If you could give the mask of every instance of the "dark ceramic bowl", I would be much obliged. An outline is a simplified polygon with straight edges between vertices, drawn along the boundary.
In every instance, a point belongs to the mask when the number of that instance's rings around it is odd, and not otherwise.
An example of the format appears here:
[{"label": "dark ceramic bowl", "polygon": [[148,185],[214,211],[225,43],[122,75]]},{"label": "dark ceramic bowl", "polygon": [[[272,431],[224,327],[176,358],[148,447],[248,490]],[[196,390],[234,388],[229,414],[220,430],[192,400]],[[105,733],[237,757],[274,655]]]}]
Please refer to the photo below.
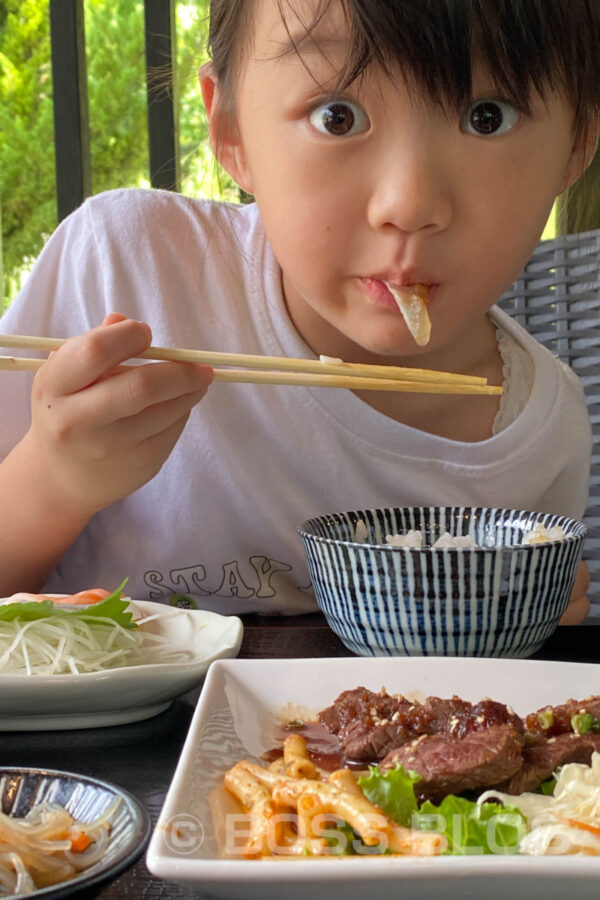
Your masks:
[{"label": "dark ceramic bowl", "polygon": [[0,768],[0,809],[6,814],[20,818],[43,802],[53,803],[64,807],[78,820],[89,822],[100,816],[118,796],[121,801],[110,821],[111,829],[107,851],[100,860],[70,880],[49,887],[41,888],[22,896],[57,900],[79,891],[87,898],[92,897],[105,885],[134,864],[142,854],[149,839],[151,824],[148,812],[131,794],[110,783],[66,772],[41,769],[10,768]]},{"label": "dark ceramic bowl", "polygon": [[[417,507],[361,510],[324,515],[304,522],[299,528],[317,600],[331,628],[355,654],[379,656],[469,656],[526,657],[536,652],[553,632],[567,606],[581,557],[587,527],[580,522],[560,516],[515,510],[456,507]],[[523,538],[537,525],[562,527],[565,539],[530,545],[522,544]],[[415,549],[386,545],[386,534],[405,534],[410,530],[422,531],[423,547]],[[472,536],[476,548],[433,548],[434,542],[447,531],[453,536]],[[360,521],[362,536],[358,541],[356,528]]]}]

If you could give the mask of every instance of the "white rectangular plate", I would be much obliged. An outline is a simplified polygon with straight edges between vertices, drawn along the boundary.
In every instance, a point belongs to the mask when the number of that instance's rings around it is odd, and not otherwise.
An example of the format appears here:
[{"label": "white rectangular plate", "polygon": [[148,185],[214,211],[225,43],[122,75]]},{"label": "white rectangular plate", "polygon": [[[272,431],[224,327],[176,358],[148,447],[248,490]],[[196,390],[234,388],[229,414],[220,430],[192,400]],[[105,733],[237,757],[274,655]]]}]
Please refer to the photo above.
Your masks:
[{"label": "white rectangular plate", "polygon": [[219,783],[226,769],[242,758],[257,758],[274,744],[274,730],[286,705],[317,710],[330,704],[341,691],[362,685],[377,692],[384,685],[390,692],[450,696],[454,693],[473,702],[487,696],[510,705],[523,715],[544,705],[600,693],[600,665],[500,659],[443,658],[351,658],[343,659],[246,660],[216,661],[209,671],[172,784],[148,850],[147,865],[154,875],[199,886],[213,895],[246,900],[343,898],[347,900],[376,900],[402,896],[417,900],[446,900],[453,896],[495,898],[526,897],[530,900],[562,900],[569,895],[582,900],[600,897],[600,858],[571,857],[472,856],[427,858],[365,857],[326,859],[226,860],[219,858],[208,800],[209,792]]}]

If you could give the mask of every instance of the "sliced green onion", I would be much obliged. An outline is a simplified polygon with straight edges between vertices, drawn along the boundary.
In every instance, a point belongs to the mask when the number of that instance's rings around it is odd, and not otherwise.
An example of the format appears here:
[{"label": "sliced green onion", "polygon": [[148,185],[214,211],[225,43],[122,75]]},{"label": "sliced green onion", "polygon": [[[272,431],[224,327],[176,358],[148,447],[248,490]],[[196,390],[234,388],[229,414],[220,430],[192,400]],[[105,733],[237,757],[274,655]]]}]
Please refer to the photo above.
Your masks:
[{"label": "sliced green onion", "polygon": [[554,718],[553,713],[551,709],[546,709],[539,712],[537,716],[540,726],[545,730],[549,729],[554,723]]},{"label": "sliced green onion", "polygon": [[574,732],[580,734],[588,734],[592,729],[595,721],[597,722],[591,714],[587,713],[575,713],[571,718],[571,726]]}]

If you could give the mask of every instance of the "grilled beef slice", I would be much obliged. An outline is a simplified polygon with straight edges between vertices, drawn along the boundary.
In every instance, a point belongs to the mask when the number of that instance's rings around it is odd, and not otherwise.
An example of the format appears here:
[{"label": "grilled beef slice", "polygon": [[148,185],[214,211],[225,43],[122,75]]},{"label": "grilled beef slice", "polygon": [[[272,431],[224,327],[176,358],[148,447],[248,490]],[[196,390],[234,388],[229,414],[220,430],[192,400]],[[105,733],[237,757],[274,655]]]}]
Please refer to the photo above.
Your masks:
[{"label": "grilled beef slice", "polygon": [[400,763],[404,768],[418,772],[422,779],[415,786],[422,799],[429,798],[436,802],[448,794],[491,787],[513,794],[537,789],[559,766],[569,762],[590,763],[593,750],[600,752],[600,733],[575,734],[572,729],[572,716],[588,713],[600,722],[600,697],[589,697],[582,701],[572,700],[555,707],[546,707],[526,717],[525,722],[504,704],[485,699],[474,705],[455,696],[449,699],[429,697],[422,703],[413,702],[400,695],[391,695],[382,690],[379,694],[360,687],[342,693],[333,704],[319,714],[319,720],[339,739],[341,750],[346,759],[367,763],[380,763],[383,770]]},{"label": "grilled beef slice", "polygon": [[343,755],[349,760],[370,763],[381,761],[391,749],[399,747],[423,734],[434,734],[444,729],[457,716],[462,717],[473,711],[473,704],[456,697],[449,699],[430,697],[423,703],[416,703],[400,695],[391,695],[384,691],[376,693],[362,687],[341,693],[332,705],[319,713],[319,721],[327,727],[330,732],[337,735]]},{"label": "grilled beef slice", "polygon": [[454,736],[447,731],[437,734],[421,736],[388,754],[381,763],[381,769],[392,768],[399,763],[406,769],[417,771],[421,778],[414,788],[420,799],[429,799],[437,803],[448,794],[459,794],[466,790],[482,789],[514,776],[519,772],[523,764],[522,751],[524,739],[522,729],[509,722],[488,725],[477,730],[467,730],[460,736]]},{"label": "grilled beef slice", "polygon": [[343,692],[330,707],[320,713],[319,719],[333,733],[337,734],[343,754],[348,759],[371,763],[379,762],[388,767],[400,762],[407,768],[417,770],[422,777],[419,787],[424,796],[436,797],[473,787],[486,786],[511,777],[522,765],[520,752],[523,745],[523,721],[503,704],[488,700],[473,704],[455,696],[449,699],[430,697],[422,703],[414,703],[401,696],[392,696],[383,691],[377,694],[361,687],[354,690]]},{"label": "grilled beef slice", "polygon": [[523,763],[521,770],[515,773],[501,788],[504,792],[515,795],[528,791],[534,791],[546,780],[551,777],[556,768],[567,763],[575,762],[589,765],[594,751],[600,752],[600,734],[579,734],[568,732],[549,738],[540,738],[535,743],[525,746],[522,753]]},{"label": "grilled beef slice", "polygon": [[390,695],[385,692],[375,693],[361,687],[341,693],[331,706],[321,711],[318,716],[319,721],[333,734],[338,736],[342,752],[347,759],[356,761],[375,762],[383,758],[390,749],[401,745],[414,737],[414,731],[405,729],[404,713],[413,705],[406,698]]}]

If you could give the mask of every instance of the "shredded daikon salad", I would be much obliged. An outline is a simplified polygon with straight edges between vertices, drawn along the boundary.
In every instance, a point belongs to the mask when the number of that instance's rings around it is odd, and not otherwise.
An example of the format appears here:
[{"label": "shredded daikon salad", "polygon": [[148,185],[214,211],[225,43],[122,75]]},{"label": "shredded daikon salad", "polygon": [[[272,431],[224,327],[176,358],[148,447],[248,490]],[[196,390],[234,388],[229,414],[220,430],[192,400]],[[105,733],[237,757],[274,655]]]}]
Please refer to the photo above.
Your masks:
[{"label": "shredded daikon salad", "polygon": [[159,617],[154,615],[136,619],[127,599],[122,599],[121,588],[88,606],[69,606],[65,597],[55,601],[48,597],[27,602],[10,602],[0,605],[0,674],[21,675],[47,675],[82,674],[120,667],[173,662],[185,662],[192,656],[167,638],[143,627]]},{"label": "shredded daikon salad", "polygon": [[522,838],[519,849],[521,853],[532,855],[600,855],[600,753],[594,751],[590,765],[571,763],[564,765],[556,775],[556,783],[552,796],[535,793],[524,793],[518,796],[508,795],[491,789],[480,796],[478,803],[493,799],[516,806],[528,820],[529,832]]},{"label": "shredded daikon salad", "polygon": [[89,823],[78,821],[65,808],[49,803],[43,803],[32,809],[24,818],[17,818],[0,812],[0,897],[27,894],[37,889],[69,880],[101,859],[105,854],[109,843],[111,826],[110,821],[121,802],[119,797],[115,797],[101,816]]}]

